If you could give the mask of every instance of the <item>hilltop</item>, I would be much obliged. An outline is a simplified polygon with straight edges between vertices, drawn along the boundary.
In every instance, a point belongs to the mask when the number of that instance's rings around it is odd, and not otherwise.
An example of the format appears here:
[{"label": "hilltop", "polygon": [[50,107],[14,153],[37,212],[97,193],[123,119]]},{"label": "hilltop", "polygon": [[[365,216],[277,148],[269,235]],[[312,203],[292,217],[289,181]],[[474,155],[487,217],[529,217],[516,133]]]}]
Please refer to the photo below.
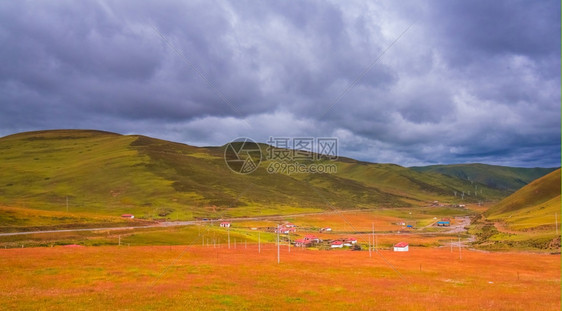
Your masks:
[{"label": "hilltop", "polygon": [[[198,147],[137,135],[127,135],[91,130],[51,130],[16,134],[0,138],[0,171],[0,203],[7,206],[59,211],[117,216],[123,213],[133,213],[141,218],[191,219],[201,217],[240,217],[258,215],[286,214],[336,209],[353,209],[383,207],[397,207],[427,205],[434,201],[453,203],[499,200],[509,194],[505,190],[471,180],[420,169],[412,169],[392,164],[369,163],[343,158],[328,162],[337,166],[337,174],[271,174],[266,171],[267,158],[253,174],[243,175],[234,173],[227,168],[224,161],[225,147]],[[461,199],[460,192],[467,194]]]}]

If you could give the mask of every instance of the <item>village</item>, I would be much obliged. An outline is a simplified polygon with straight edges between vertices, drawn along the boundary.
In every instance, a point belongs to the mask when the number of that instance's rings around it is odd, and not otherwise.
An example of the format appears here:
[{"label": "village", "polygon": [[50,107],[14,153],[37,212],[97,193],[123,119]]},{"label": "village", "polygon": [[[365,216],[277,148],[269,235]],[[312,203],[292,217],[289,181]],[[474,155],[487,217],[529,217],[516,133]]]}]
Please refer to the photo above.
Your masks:
[{"label": "village", "polygon": [[[276,234],[279,242],[282,242],[294,247],[301,248],[312,248],[324,250],[337,249],[347,249],[355,251],[360,251],[365,248],[370,250],[378,248],[374,231],[367,234],[362,234],[368,236],[368,243],[360,243],[357,238],[348,233],[347,237],[340,233],[334,232],[331,227],[311,228],[298,228],[298,226],[290,222],[285,222],[274,227],[260,227],[244,228],[256,231],[260,230]],[[410,246],[407,241],[398,241],[390,248],[395,252],[408,252]],[[436,220],[429,226],[436,227],[449,227],[453,221],[449,218],[444,218],[440,219],[434,218]],[[403,222],[398,222],[393,224],[402,227],[403,233],[408,233],[414,229],[414,225]],[[229,221],[221,221],[219,227],[229,230],[233,227],[233,222]],[[318,234],[313,233],[315,228]],[[398,235],[402,231],[397,231]]]}]

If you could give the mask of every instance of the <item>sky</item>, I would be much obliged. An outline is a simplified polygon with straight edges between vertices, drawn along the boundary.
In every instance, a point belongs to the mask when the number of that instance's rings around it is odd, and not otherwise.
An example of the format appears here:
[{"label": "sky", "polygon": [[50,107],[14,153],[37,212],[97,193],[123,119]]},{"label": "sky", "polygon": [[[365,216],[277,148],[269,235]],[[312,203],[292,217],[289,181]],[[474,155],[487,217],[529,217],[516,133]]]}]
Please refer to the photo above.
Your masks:
[{"label": "sky", "polygon": [[0,136],[26,131],[53,129],[96,129],[128,134],[140,134],[200,146],[222,145],[241,136],[265,143],[270,138],[303,138],[334,137],[338,139],[338,155],[372,162],[400,164],[404,166],[463,163],[481,163],[527,167],[558,167],[561,158],[560,1],[283,1],[0,1]]}]

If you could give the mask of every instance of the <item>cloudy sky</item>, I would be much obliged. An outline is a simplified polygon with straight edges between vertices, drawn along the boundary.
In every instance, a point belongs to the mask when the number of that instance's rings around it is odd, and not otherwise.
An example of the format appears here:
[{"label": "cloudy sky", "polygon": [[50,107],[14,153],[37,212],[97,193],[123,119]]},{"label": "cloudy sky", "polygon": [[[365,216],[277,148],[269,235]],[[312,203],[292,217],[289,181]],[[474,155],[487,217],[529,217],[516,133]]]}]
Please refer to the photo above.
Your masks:
[{"label": "cloudy sky", "polygon": [[560,166],[560,1],[381,1],[377,3],[362,1],[109,1],[0,1],[0,136],[23,131],[62,128],[90,128],[129,134],[142,134],[195,145],[221,145],[237,137],[248,137],[264,142],[270,137],[338,137],[340,155],[368,161],[414,165],[482,162],[492,164],[520,166]]}]

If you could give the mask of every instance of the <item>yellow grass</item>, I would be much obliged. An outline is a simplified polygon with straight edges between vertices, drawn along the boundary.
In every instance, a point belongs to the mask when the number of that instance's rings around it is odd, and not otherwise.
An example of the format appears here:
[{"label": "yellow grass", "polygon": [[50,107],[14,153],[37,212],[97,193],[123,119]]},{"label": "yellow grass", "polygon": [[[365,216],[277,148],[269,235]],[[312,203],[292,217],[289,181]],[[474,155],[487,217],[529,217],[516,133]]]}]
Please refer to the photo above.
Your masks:
[{"label": "yellow grass", "polygon": [[281,264],[277,264],[274,244],[262,245],[262,251],[259,255],[256,245],[234,249],[193,246],[100,247],[68,248],[62,247],[0,250],[0,270],[3,279],[0,283],[0,301],[6,310],[29,309],[50,309],[69,310],[86,309],[109,310],[143,309],[208,310],[412,310],[560,310],[560,256],[517,253],[487,253],[463,250],[461,260],[457,252],[451,253],[449,249],[421,248],[414,247],[407,254],[382,251],[369,259],[368,252],[338,251],[319,251],[282,248]]}]

